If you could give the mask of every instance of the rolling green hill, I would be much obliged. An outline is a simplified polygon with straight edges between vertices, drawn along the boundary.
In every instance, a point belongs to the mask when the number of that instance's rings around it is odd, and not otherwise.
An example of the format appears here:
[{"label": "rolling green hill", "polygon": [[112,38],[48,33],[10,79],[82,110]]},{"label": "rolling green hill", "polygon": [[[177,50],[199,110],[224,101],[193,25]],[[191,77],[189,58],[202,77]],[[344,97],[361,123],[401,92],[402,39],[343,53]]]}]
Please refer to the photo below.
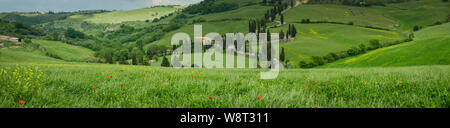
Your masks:
[{"label": "rolling green hill", "polygon": [[449,46],[450,38],[450,23],[447,24],[435,26],[427,28],[415,33],[416,36],[415,41],[411,42],[375,50],[362,55],[345,59],[332,63],[325,65],[320,68],[351,67],[375,67],[382,66],[380,67],[391,66],[403,66],[426,65],[446,65],[450,64],[450,44]]},{"label": "rolling green hill", "polygon": [[45,54],[38,50],[32,50],[24,48],[17,46],[12,46],[14,47],[5,48],[1,48],[0,51],[0,62],[3,63],[21,63],[19,64],[28,63],[64,63],[64,61],[57,59],[51,57],[45,56]]},{"label": "rolling green hill", "polygon": [[[140,21],[151,20],[167,15],[176,11],[177,10],[184,8],[183,6],[171,6],[167,7],[157,7],[140,9],[123,11],[117,11],[102,13],[92,15],[85,19],[85,21],[87,21],[91,23],[111,23],[113,24],[120,23],[128,21]],[[81,15],[74,15],[76,16],[71,16],[71,18],[77,18]]]}]

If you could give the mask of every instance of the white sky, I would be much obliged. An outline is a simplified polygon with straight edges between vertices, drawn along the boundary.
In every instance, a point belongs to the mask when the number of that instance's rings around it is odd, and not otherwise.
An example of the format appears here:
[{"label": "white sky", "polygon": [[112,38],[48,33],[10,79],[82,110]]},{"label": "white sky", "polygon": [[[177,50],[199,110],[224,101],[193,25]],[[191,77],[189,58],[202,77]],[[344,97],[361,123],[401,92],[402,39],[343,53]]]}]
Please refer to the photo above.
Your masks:
[{"label": "white sky", "polygon": [[151,6],[155,4],[170,5],[176,4],[177,5],[186,5],[198,2],[202,0],[0,0],[0,12],[8,12],[17,11],[21,12],[50,11],[60,12],[61,11],[67,11],[90,10],[96,10],[100,9],[111,10],[126,10],[142,8]]}]

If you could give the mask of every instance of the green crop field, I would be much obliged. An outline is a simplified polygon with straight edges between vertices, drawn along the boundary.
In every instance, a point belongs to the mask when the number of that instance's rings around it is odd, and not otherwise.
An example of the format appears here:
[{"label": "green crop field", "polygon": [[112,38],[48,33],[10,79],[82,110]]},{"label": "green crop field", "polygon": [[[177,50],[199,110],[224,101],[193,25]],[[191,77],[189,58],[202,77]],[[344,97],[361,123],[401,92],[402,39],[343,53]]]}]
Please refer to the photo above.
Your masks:
[{"label": "green crop field", "polygon": [[0,62],[7,63],[59,63],[64,62],[64,61],[45,56],[41,51],[30,49],[24,48],[17,46],[13,47],[5,48],[0,49]]},{"label": "green crop field", "polygon": [[449,46],[450,38],[450,25],[448,22],[447,24],[430,27],[416,33],[416,40],[412,42],[379,49],[367,53],[362,55],[341,60],[340,61],[323,66],[324,67],[361,67],[384,66],[400,66],[423,65],[446,65],[450,64],[450,44]]},{"label": "green crop field", "polygon": [[90,22],[95,23],[119,23],[127,21],[139,21],[152,20],[168,14],[184,7],[181,6],[177,6],[173,7],[159,7],[140,9],[128,11],[117,11],[105,13],[95,14],[91,17],[84,20]]},{"label": "green crop field", "polygon": [[[188,69],[154,68],[143,66],[127,66],[96,64],[37,64],[33,65],[20,65],[20,69],[16,72],[26,77],[25,72],[30,72],[28,67],[35,72],[43,71],[42,76],[27,76],[33,78],[28,81],[20,81],[32,83],[25,90],[33,95],[18,94],[8,91],[12,88],[20,88],[26,83],[1,86],[2,96],[0,107],[58,107],[112,107],[116,108],[127,107],[164,108],[168,107],[181,108],[193,108],[254,107],[258,108],[277,107],[304,107],[308,108],[319,107],[389,107],[393,108],[402,107],[450,107],[449,88],[449,66],[435,66],[396,68],[375,68],[341,69],[282,70],[277,79],[269,80],[259,80],[259,73],[265,70],[225,69]],[[5,64],[1,64],[1,75],[10,76],[14,78],[0,77],[1,84],[14,83],[16,75],[11,74],[18,66]],[[24,105],[17,104],[19,99],[24,100]],[[261,95],[261,99],[256,98]]]}]

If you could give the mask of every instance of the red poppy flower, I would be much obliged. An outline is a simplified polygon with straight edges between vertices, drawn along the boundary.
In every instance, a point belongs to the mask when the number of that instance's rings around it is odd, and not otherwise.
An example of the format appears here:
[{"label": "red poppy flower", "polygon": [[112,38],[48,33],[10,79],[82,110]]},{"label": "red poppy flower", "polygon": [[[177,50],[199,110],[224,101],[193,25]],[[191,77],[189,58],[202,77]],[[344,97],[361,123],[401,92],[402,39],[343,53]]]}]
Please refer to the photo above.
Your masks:
[{"label": "red poppy flower", "polygon": [[303,80],[306,80],[306,78],[303,78]]},{"label": "red poppy flower", "polygon": [[120,84],[121,88],[123,85],[124,84]]},{"label": "red poppy flower", "polygon": [[210,97],[208,98],[212,100],[213,98],[214,97]]},{"label": "red poppy flower", "polygon": [[416,79],[417,78],[412,79],[415,81]]},{"label": "red poppy flower", "polygon": [[24,101],[22,100],[19,101],[20,104],[24,104]]},{"label": "red poppy flower", "polygon": [[191,78],[194,78],[193,74],[192,76],[191,74]]},{"label": "red poppy flower", "polygon": [[257,99],[261,99],[263,97],[259,96],[258,95]]},{"label": "red poppy flower", "polygon": [[328,80],[326,80],[326,83],[328,83]]},{"label": "red poppy flower", "polygon": [[94,92],[96,90],[96,86],[94,86]]},{"label": "red poppy flower", "polygon": [[110,76],[108,77],[112,78],[112,76]]}]

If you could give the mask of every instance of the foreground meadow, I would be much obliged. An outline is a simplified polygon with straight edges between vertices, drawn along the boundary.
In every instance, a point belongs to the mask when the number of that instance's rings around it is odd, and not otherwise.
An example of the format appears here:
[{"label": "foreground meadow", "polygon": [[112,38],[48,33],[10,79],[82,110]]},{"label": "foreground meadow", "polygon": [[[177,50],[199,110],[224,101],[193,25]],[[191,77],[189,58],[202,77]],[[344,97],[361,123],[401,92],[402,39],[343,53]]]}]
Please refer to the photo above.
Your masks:
[{"label": "foreground meadow", "polygon": [[450,107],[449,82],[449,76],[450,66],[429,66],[382,68],[317,69],[304,70],[298,69],[280,71],[278,79],[268,80],[259,80],[259,73],[265,70],[253,69],[180,69],[139,66],[131,66],[75,63],[49,64],[25,64],[19,65],[12,63],[0,63],[0,108],[64,108],[68,107],[121,108],[129,107],[158,108],[174,107],[179,108],[222,108],[226,107],[239,108],[243,107],[268,108],[296,108],[300,107],[310,108],[317,107],[321,108],[330,107],[370,107],[414,108],[431,107],[446,108]]}]

